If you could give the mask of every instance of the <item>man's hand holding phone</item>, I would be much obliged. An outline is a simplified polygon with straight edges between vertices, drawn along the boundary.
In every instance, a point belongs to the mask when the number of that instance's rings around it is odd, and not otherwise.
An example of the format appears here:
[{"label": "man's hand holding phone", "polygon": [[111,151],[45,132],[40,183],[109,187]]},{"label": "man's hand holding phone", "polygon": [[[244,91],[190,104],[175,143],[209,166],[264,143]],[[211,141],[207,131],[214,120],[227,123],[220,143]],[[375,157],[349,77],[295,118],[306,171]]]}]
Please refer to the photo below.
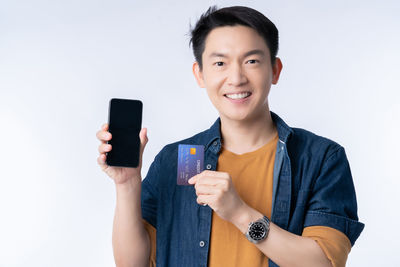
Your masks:
[{"label": "man's hand holding phone", "polygon": [[104,172],[113,179],[116,184],[123,184],[127,182],[131,179],[141,179],[141,175],[142,157],[144,149],[148,141],[147,132],[147,128],[142,128],[139,135],[140,139],[140,149],[139,166],[135,168],[125,167],[119,167],[109,166],[106,162],[107,155],[105,154],[112,150],[111,144],[106,143],[112,139],[112,135],[108,130],[109,126],[106,122],[97,133],[96,136],[101,142],[98,149],[100,154],[97,159],[98,163]]},{"label": "man's hand holding phone", "polygon": [[142,157],[144,148],[148,141],[146,128],[141,128],[142,120],[142,113],[143,105],[140,100],[112,98],[109,103],[108,123],[105,123],[95,136],[102,142],[99,146],[99,153],[98,162],[104,172],[106,172],[114,181],[117,185],[124,184],[132,179],[141,180],[141,175]]}]

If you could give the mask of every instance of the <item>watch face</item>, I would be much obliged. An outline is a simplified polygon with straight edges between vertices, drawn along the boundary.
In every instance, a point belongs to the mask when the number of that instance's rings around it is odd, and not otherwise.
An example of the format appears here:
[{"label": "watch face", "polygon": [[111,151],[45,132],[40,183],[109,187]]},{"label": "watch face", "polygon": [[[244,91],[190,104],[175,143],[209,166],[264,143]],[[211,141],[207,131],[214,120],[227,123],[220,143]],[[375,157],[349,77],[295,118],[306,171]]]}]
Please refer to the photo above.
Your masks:
[{"label": "watch face", "polygon": [[251,227],[249,230],[249,236],[254,240],[262,240],[266,234],[266,229],[264,224],[260,222],[255,222]]}]

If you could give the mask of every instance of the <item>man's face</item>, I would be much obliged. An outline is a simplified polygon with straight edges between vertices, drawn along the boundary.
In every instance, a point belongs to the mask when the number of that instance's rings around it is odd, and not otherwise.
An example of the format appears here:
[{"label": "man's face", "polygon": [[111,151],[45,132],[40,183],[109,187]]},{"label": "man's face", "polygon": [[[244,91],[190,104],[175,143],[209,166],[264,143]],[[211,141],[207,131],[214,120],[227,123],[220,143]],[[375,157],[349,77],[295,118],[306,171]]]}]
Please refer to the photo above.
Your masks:
[{"label": "man's face", "polygon": [[269,49],[264,40],[256,31],[249,27],[239,25],[237,26],[230,26],[218,27],[214,29],[208,34],[205,44],[205,49],[202,56],[204,70],[200,71],[197,61],[193,65],[193,71],[199,86],[207,89],[208,96],[213,104],[217,109],[222,119],[226,119],[238,121],[247,121],[255,119],[264,114],[268,107],[268,96],[271,85],[277,83],[282,65],[278,57],[274,67],[271,65]]}]

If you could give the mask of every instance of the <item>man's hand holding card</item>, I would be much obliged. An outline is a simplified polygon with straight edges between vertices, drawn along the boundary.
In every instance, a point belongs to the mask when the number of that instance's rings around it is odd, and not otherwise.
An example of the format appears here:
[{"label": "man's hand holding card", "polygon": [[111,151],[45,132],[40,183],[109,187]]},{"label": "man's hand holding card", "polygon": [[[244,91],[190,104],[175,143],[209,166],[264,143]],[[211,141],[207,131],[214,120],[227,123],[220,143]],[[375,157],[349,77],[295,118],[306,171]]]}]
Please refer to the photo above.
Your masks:
[{"label": "man's hand holding card", "polygon": [[242,200],[236,191],[230,176],[228,173],[215,171],[206,170],[188,180],[189,184],[193,184],[195,188],[197,197],[197,201],[200,205],[204,203],[211,207],[222,219],[232,222],[236,222],[243,209],[247,207],[246,203]]},{"label": "man's hand holding card", "polygon": [[200,145],[190,145],[180,144],[178,147],[178,160],[177,183],[179,185],[194,185],[197,197],[197,202],[202,205],[207,205],[213,209],[222,219],[232,222],[238,219],[237,217],[242,213],[242,210],[248,206],[242,200],[236,191],[229,173],[209,170],[203,170],[204,162],[204,146]]}]

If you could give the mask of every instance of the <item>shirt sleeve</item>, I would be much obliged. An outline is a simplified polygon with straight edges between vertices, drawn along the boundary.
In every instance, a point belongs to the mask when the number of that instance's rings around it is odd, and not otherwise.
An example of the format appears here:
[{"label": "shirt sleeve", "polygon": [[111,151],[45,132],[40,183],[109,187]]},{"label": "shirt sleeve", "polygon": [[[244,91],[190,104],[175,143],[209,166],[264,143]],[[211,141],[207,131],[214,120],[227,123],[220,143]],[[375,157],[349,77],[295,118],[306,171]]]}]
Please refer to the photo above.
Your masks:
[{"label": "shirt sleeve", "polygon": [[158,185],[160,177],[159,175],[161,151],[155,158],[151,165],[145,178],[143,179],[141,189],[141,198],[142,218],[152,225],[155,228],[157,228],[157,209],[159,194]]},{"label": "shirt sleeve", "polygon": [[345,234],[353,245],[364,228],[364,224],[358,221],[356,195],[349,164],[343,146],[337,146],[334,151],[328,154],[313,185],[308,203],[308,209],[306,213],[303,228],[311,226],[325,226],[333,228]]},{"label": "shirt sleeve", "polygon": [[335,229],[330,227],[320,226],[313,226],[304,228],[302,236],[311,238],[316,241],[332,264],[333,267],[344,267],[346,263],[348,255],[351,249],[351,245],[350,241],[345,234]]},{"label": "shirt sleeve", "polygon": [[150,224],[145,220],[143,218],[143,221],[145,228],[149,235],[150,239],[151,248],[150,252],[150,256],[149,267],[155,267],[156,265],[156,229]]}]

